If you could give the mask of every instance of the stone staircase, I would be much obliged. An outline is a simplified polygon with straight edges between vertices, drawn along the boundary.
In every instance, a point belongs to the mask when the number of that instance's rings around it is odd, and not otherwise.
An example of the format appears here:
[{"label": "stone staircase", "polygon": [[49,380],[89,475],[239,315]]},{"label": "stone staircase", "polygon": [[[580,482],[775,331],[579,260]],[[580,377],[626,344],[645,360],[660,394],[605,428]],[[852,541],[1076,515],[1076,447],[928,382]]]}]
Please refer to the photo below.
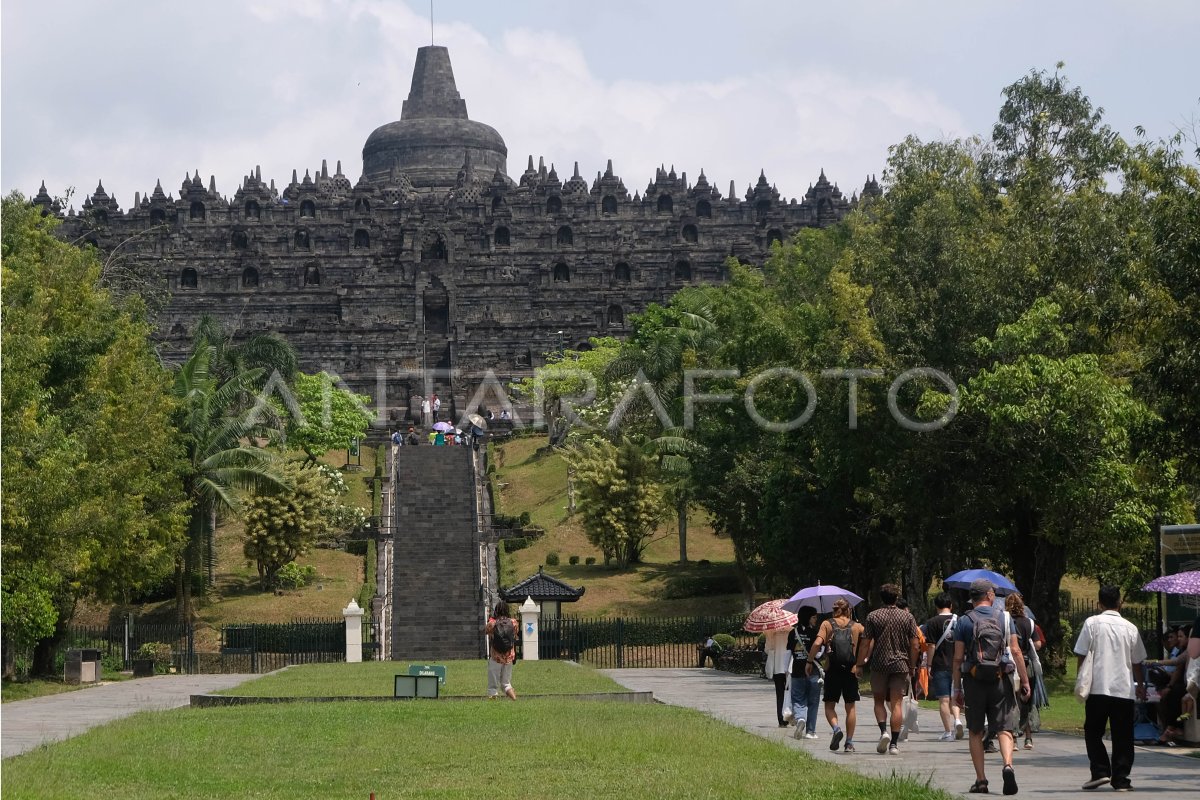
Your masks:
[{"label": "stone staircase", "polygon": [[394,502],[393,557],[390,615],[390,655],[393,660],[420,661],[480,658],[485,654],[482,629],[487,617],[480,561],[481,545],[477,532],[476,501],[471,448],[423,446],[394,448],[395,472],[392,484]]}]

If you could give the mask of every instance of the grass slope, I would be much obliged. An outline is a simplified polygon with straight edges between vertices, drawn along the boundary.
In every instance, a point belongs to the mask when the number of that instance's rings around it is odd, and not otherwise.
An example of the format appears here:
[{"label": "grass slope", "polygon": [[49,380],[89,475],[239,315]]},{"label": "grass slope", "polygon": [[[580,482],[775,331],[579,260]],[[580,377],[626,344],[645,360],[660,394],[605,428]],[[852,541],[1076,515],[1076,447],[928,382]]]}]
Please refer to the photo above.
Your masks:
[{"label": "grass slope", "polygon": [[[567,515],[567,463],[560,453],[545,449],[545,437],[515,438],[492,448],[496,472],[494,479],[497,512],[515,516],[527,510],[534,525],[546,528],[547,534],[527,548],[502,556],[504,585],[509,585],[536,572],[551,551],[559,554],[559,566],[544,566],[545,572],[587,590],[580,602],[564,607],[564,613],[580,615],[635,615],[668,616],[733,613],[742,609],[733,574],[733,551],[729,540],[716,536],[704,513],[697,511],[690,516],[687,565],[679,563],[677,526],[673,517],[662,524],[644,553],[644,562],[624,570],[582,563],[589,555],[602,562],[601,554],[589,543],[577,517]],[[572,566],[568,562],[571,555],[578,555],[580,563]]]}]

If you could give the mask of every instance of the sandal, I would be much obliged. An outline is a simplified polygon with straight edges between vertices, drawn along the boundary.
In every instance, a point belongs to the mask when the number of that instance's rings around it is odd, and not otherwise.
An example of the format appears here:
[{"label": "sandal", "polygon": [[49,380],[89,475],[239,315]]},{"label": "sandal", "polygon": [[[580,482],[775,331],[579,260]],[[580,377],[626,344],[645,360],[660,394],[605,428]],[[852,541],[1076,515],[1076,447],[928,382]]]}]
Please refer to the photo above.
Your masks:
[{"label": "sandal", "polygon": [[1030,738],[1026,738],[1024,742],[1024,750],[1033,750],[1034,748],[1033,740]]},{"label": "sandal", "polygon": [[974,793],[989,794],[988,781],[982,779],[975,781],[968,791],[968,793]]}]

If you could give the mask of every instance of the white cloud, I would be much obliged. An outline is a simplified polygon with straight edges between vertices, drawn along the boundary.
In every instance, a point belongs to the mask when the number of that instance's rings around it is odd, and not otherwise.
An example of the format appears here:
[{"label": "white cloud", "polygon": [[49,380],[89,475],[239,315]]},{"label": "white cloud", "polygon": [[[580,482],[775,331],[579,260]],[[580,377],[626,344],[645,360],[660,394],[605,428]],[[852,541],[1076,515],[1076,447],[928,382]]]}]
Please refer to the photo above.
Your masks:
[{"label": "white cloud", "polygon": [[[129,45],[103,56],[128,79],[99,84],[103,90],[78,90],[71,105],[37,87],[38,70],[75,71],[57,79],[76,88],[87,57],[30,67],[18,33],[5,37],[4,188],[33,192],[44,177],[53,192],[71,184],[89,193],[99,177],[124,206],[161,176],[166,191],[176,191],[184,170],[199,169],[204,180],[215,173],[219,191],[232,196],[242,176],[261,163],[264,176],[285,185],[292,174],[340,159],[352,181],[361,173],[361,146],[374,127],[399,118],[417,48],[428,42],[428,19],[399,2],[258,0],[248,6],[182,26],[174,33],[173,59],[153,59]],[[552,160],[565,181],[575,160],[589,181],[610,157],[631,192],[644,189],[660,163],[687,172],[693,182],[701,169],[723,193],[732,177],[741,194],[762,168],[785,196],[800,196],[822,168],[849,193],[870,172],[882,173],[887,147],[912,132],[927,138],[967,133],[962,114],[930,88],[897,78],[863,78],[829,68],[755,69],[753,60],[730,60],[728,74],[718,79],[692,79],[685,73],[662,73],[637,80],[600,78],[578,39],[556,30],[511,25],[490,37],[469,24],[439,20],[438,42],[449,47],[457,81],[472,118],[496,127],[509,146],[509,175],[519,176],[529,153]],[[96,31],[62,25],[65,51],[76,55]],[[95,16],[92,24],[122,24]],[[32,22],[6,19],[6,26]]]}]

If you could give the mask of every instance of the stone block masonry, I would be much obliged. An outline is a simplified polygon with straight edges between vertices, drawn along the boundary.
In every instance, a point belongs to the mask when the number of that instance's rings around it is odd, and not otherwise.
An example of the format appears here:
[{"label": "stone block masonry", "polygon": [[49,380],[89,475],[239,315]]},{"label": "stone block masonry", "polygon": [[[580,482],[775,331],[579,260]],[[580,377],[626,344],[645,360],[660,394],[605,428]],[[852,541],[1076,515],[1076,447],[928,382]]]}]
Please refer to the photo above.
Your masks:
[{"label": "stone block masonry", "polygon": [[484,656],[483,634],[485,601],[481,598],[479,552],[470,448],[435,446],[397,447],[394,492],[393,597],[390,652],[393,660],[418,661],[479,658]]}]

